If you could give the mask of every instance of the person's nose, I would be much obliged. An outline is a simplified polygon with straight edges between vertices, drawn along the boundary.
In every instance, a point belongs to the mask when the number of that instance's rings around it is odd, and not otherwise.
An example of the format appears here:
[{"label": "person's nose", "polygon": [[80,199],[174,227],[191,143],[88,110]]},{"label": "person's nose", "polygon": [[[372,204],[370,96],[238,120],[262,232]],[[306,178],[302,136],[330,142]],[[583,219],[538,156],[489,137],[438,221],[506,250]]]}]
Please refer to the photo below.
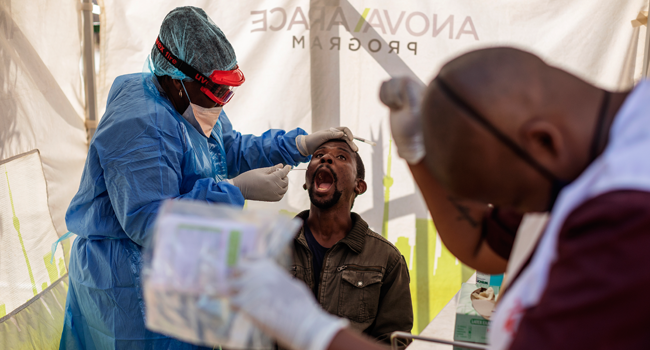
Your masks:
[{"label": "person's nose", "polygon": [[320,159],[320,163],[324,164],[325,163],[331,164],[333,163],[332,158],[330,155],[326,154]]}]

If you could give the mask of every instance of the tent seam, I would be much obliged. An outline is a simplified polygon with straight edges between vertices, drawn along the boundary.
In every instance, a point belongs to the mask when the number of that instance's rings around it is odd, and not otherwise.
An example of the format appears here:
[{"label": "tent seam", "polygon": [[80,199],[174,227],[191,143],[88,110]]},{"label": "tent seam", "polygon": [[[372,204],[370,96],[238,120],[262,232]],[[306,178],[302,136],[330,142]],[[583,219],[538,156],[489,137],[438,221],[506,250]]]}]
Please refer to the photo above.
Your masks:
[{"label": "tent seam", "polygon": [[0,319],[0,324],[1,324],[8,320],[15,315],[29,306],[36,301],[40,299],[43,295],[51,290],[59,284],[63,279],[68,277],[68,272],[62,276],[56,281],[45,289],[43,290],[31,299]]},{"label": "tent seam", "polygon": [[39,153],[39,159],[40,157],[40,152],[38,148],[25,152],[8,158],[6,159],[0,160],[0,165],[10,162],[19,158],[20,158],[24,157],[33,153]]}]

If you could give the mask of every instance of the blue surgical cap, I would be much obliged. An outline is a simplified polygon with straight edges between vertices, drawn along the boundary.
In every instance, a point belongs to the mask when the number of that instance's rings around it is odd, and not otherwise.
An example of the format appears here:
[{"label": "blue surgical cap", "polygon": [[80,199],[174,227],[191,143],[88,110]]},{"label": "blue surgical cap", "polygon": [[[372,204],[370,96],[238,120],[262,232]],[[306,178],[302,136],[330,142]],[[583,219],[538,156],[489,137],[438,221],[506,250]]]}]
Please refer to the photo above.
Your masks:
[{"label": "blue surgical cap", "polygon": [[[234,69],[237,64],[236,56],[234,50],[222,31],[207,15],[203,9],[190,6],[176,8],[168,13],[162,23],[159,33],[160,40],[173,54],[208,77],[215,70],[225,71]],[[167,75],[174,79],[190,80],[190,78],[172,65],[162,56],[154,43],[151,53],[152,70],[155,75],[160,76]]]}]

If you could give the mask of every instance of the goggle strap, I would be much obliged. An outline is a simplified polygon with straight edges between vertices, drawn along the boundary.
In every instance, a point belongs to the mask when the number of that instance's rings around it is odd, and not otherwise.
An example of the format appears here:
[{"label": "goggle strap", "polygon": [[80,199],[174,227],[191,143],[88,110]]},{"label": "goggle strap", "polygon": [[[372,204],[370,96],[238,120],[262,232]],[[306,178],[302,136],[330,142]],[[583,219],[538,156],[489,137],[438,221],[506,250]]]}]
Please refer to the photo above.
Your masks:
[{"label": "goggle strap", "polygon": [[157,36],[156,42],[156,46],[159,50],[162,55],[167,61],[186,75],[196,81],[210,91],[214,91],[214,83],[207,77],[198,71],[193,67],[177,57],[163,44],[161,40]]},{"label": "goggle strap", "polygon": [[538,171],[538,172],[549,180],[554,181],[558,178],[542,165],[535,160],[532,156],[522,148],[509,137],[504,134],[466,102],[462,99],[439,77],[438,77],[433,81],[436,82],[444,94],[449,98],[458,106],[464,109],[470,117],[478,122],[506,146],[510,149],[522,159]]}]

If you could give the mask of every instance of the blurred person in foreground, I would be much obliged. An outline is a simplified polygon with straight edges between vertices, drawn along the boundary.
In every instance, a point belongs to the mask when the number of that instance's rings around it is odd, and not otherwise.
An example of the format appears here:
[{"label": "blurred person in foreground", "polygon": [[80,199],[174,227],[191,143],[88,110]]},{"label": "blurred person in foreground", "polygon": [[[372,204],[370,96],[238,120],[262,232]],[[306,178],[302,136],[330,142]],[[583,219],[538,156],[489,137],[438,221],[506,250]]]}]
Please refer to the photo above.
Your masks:
[{"label": "blurred person in foreground", "polygon": [[315,147],[332,138],[345,138],[356,151],[351,132],[343,126],[310,134],[299,128],[288,132],[272,129],[260,136],[242,135],[234,130],[223,108],[232,98],[235,88],[245,82],[233,49],[223,33],[201,8],[179,7],[170,12],[164,19],[151,53],[149,65],[151,72],[125,75],[116,78],[109,93],[106,111],[89,146],[89,151],[78,192],[71,202],[66,215],[67,228],[78,235],[72,246],[69,273],[69,285],[64,326],[60,347],[67,349],[193,349],[197,347],[146,329],[140,277],[142,260],[141,253],[162,200],[171,198],[230,204],[241,207],[245,200],[279,201],[289,187],[287,175],[293,165],[308,161]]},{"label": "blurred person in foreground", "polygon": [[[489,332],[489,349],[599,349],[648,348],[644,308],[650,279],[646,253],[650,240],[650,82],[642,81],[630,91],[612,92],[597,87],[546,63],[530,53],[510,48],[493,48],[469,52],[447,63],[426,90],[408,78],[393,79],[383,85],[379,96],[391,109],[391,129],[400,156],[406,160],[423,195],[444,244],[465,264],[488,273],[505,272],[509,250],[522,213],[550,211],[552,217],[527,263],[500,298]],[[269,334],[293,349],[382,349],[347,327],[345,322],[322,311],[311,298],[310,292],[278,267],[263,260],[242,266],[233,302]]]},{"label": "blurred person in foreground", "polygon": [[413,314],[409,284],[410,280],[406,262],[397,248],[382,236],[372,231],[367,224],[358,214],[351,212],[355,199],[366,191],[365,168],[361,158],[344,140],[329,140],[316,149],[306,171],[304,189],[308,191],[311,204],[310,210],[304,211],[296,216],[305,222],[294,241],[292,274],[307,285],[322,308],[331,314],[348,319],[352,328],[382,342],[388,343],[390,334],[395,331],[410,332],[413,324]]}]

